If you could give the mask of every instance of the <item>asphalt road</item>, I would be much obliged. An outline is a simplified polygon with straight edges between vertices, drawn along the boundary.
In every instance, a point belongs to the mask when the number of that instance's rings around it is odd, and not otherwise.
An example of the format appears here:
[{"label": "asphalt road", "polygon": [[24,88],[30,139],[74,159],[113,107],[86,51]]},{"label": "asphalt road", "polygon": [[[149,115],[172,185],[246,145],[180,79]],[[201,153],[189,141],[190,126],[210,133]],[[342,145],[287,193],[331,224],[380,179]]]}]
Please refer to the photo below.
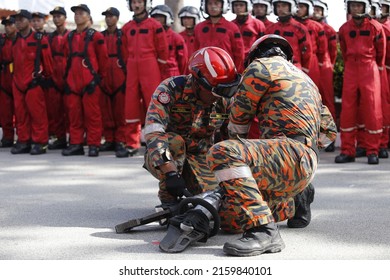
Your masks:
[{"label": "asphalt road", "polygon": [[[84,156],[62,157],[59,151],[50,151],[46,154],[38,156],[24,155],[10,155],[10,148],[0,148],[0,260],[207,260],[233,259],[223,254],[222,247],[226,241],[238,238],[239,235],[220,234],[209,239],[207,243],[199,243],[180,254],[166,254],[159,251],[158,243],[165,235],[165,229],[156,223],[140,228],[134,229],[130,234],[115,234],[114,226],[127,220],[153,213],[155,205],[159,203],[157,196],[157,181],[142,167],[143,157],[139,155],[131,158],[119,159],[109,152],[105,152],[95,159]],[[280,223],[280,230],[287,247],[280,253],[263,255],[249,258],[255,260],[390,260],[390,254],[390,159],[383,159],[378,166],[368,165],[365,158],[360,158],[354,163],[335,165],[334,158],[338,152],[330,153],[321,153],[319,168],[314,181],[316,192],[315,200],[312,206],[312,221],[309,227],[302,229],[288,229],[285,223]]]}]

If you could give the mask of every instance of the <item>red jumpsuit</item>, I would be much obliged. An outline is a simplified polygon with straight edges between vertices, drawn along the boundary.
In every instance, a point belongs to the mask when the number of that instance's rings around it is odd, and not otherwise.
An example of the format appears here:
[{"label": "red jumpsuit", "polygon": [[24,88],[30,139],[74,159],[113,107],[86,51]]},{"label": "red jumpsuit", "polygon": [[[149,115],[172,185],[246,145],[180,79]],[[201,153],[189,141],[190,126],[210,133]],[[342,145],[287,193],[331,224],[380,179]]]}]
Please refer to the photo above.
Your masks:
[{"label": "red jumpsuit", "polygon": [[328,47],[327,40],[324,29],[321,24],[313,20],[309,19],[305,19],[303,20],[299,20],[299,22],[306,26],[309,32],[311,40],[312,50],[312,54],[310,66],[308,74],[317,86],[319,89],[320,85],[320,69],[319,65],[323,64]]},{"label": "red jumpsuit", "polygon": [[264,35],[265,29],[264,23],[261,21],[249,15],[248,14],[246,21],[242,23],[237,20],[237,18],[232,21],[232,22],[236,24],[240,31],[241,35],[243,39],[244,47],[244,57],[246,57],[253,43],[259,38]]},{"label": "red jumpsuit", "polygon": [[363,121],[365,128],[365,139],[370,139],[366,143],[366,147],[367,155],[378,154],[382,129],[381,86],[378,65],[383,65],[385,53],[385,41],[383,37],[382,28],[366,17],[360,26],[356,25],[353,19],[349,20],[340,27],[339,32],[340,45],[345,65],[344,69],[344,73],[342,97],[342,108],[340,118],[341,144],[341,153],[355,158],[355,144],[357,131],[358,115],[358,110],[360,105],[360,112],[364,113]]},{"label": "red jumpsuit", "polygon": [[183,37],[169,28],[165,30],[165,32],[167,37],[167,41],[169,45],[169,56],[167,62],[163,68],[161,75],[163,80],[170,77],[175,76],[182,75],[186,73],[186,69],[188,60],[188,51]]},{"label": "red jumpsuit", "polygon": [[[12,57],[14,66],[13,79],[13,90],[17,130],[18,142],[25,143],[31,141],[36,144],[46,145],[48,141],[48,124],[44,90],[41,88],[41,82],[45,79],[50,79],[53,73],[51,52],[49,44],[46,36],[42,36],[41,43],[41,48],[39,70],[35,69],[34,65],[38,56],[38,49],[39,41],[37,38],[40,34],[32,31],[24,38],[19,33],[12,49]],[[41,72],[38,74],[33,74],[36,72]],[[34,76],[40,79],[33,78]]]},{"label": "red jumpsuit", "polygon": [[[107,49],[105,44],[103,35],[99,32],[95,31],[89,43],[85,55],[84,52],[87,35],[93,29],[87,29],[80,33],[75,30],[69,33],[64,46],[64,52],[66,57],[70,59],[69,70],[65,74],[66,78],[65,103],[69,118],[69,124],[70,144],[75,145],[83,144],[85,131],[87,135],[87,145],[92,146],[100,146],[102,131],[102,123],[100,107],[100,99],[101,91],[99,84],[103,85],[107,73],[108,59]],[[88,57],[95,75],[87,66],[86,57]],[[97,79],[98,75],[102,80],[101,84]]]},{"label": "red jumpsuit", "polygon": [[166,64],[169,55],[168,44],[164,30],[161,24],[153,18],[147,18],[139,22],[132,20],[125,24],[122,29],[123,33],[124,41],[128,54],[127,67],[127,76],[125,110],[125,115],[129,136],[126,142],[128,147],[136,148],[140,148],[140,139],[141,123],[144,123],[145,116],[151,97],[153,93],[161,81],[161,77],[160,66]]},{"label": "red jumpsuit", "polygon": [[306,27],[294,19],[290,18],[285,22],[279,21],[272,25],[266,29],[266,34],[276,34],[281,36],[285,38],[290,44],[293,50],[293,64],[307,73],[309,72],[312,54],[312,47],[309,33]]},{"label": "red jumpsuit", "polygon": [[327,52],[325,52],[323,61],[320,65],[320,73],[321,77],[320,82],[320,87],[319,87],[323,102],[328,108],[331,113],[334,120],[336,120],[336,113],[334,101],[334,90],[333,77],[334,65],[336,60],[337,54],[337,34],[335,30],[328,24],[324,22],[320,22],[324,28],[325,33],[328,43],[328,48]]},{"label": "red jumpsuit", "polygon": [[227,20],[223,17],[221,17],[217,24],[213,24],[209,18],[204,21],[199,23],[195,27],[195,49],[199,49],[204,47],[213,46],[221,48],[228,52],[232,58],[237,68],[238,72],[242,72],[244,69],[243,63],[244,59],[244,45],[242,37],[240,31],[237,26],[233,23]]},{"label": "red jumpsuit", "polygon": [[123,43],[123,35],[121,29],[116,29],[115,34],[110,34],[106,31],[103,31],[105,41],[107,48],[109,60],[108,61],[108,70],[105,82],[105,90],[101,97],[101,103],[103,126],[103,135],[105,138],[106,142],[126,143],[126,125],[124,112],[125,106],[126,73],[126,67],[125,63],[127,59],[127,53]]},{"label": "red jumpsuit", "polygon": [[[263,22],[251,16],[248,16],[245,22],[241,23],[236,19],[231,22],[235,23],[238,27],[242,36],[244,44],[244,57],[246,57],[253,43],[259,38],[264,35],[265,31],[265,27]],[[252,123],[252,125],[248,133],[248,139],[257,139],[261,136],[258,127],[258,121],[256,117]]]},{"label": "red jumpsuit", "polygon": [[265,27],[266,28],[267,28],[273,24],[275,23],[271,21],[266,17],[262,17],[262,18],[257,17],[257,19],[261,20],[263,23]]},{"label": "red jumpsuit", "polygon": [[8,38],[4,34],[4,38],[0,38],[0,123],[2,128],[3,134],[2,139],[13,142],[14,138],[14,127],[13,123],[14,111],[14,103],[12,91],[12,87],[11,60],[11,55],[13,40]]},{"label": "red jumpsuit", "polygon": [[48,39],[50,44],[53,60],[53,78],[52,76],[53,83],[49,89],[46,95],[46,104],[48,104],[47,109],[49,125],[49,133],[55,135],[59,139],[66,138],[66,118],[64,100],[64,76],[66,65],[66,59],[63,50],[66,39],[69,32],[67,29],[64,34],[60,34],[56,31],[48,35]]},{"label": "red jumpsuit", "polygon": [[185,43],[187,47],[188,58],[190,58],[193,52],[196,50],[194,45],[195,43],[195,38],[194,33],[189,33],[185,30],[179,33],[184,39]]}]

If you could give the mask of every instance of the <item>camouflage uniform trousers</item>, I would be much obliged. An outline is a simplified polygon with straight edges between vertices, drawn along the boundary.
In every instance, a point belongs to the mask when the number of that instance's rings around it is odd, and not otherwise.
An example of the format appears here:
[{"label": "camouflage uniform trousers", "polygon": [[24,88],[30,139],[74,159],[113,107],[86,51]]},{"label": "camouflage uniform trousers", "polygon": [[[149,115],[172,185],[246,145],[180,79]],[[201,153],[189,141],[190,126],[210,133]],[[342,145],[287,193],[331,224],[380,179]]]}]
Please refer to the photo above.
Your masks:
[{"label": "camouflage uniform trousers", "polygon": [[[199,194],[205,191],[212,190],[218,187],[218,182],[213,172],[209,168],[206,162],[206,153],[194,154],[186,153],[186,147],[184,139],[180,135],[173,133],[168,133],[169,150],[170,150],[172,157],[176,164],[178,171],[184,179],[187,185],[187,189],[194,195]],[[144,166],[153,176],[159,180],[159,189],[158,196],[161,202],[173,202],[177,199],[166,191],[165,176],[158,168],[154,167],[150,157],[149,157],[148,153],[145,153],[145,162]]]},{"label": "camouflage uniform trousers", "polygon": [[312,179],[317,168],[317,156],[313,150],[300,142],[287,138],[248,140],[243,139],[222,141],[214,145],[209,151],[207,157],[207,162],[225,190],[225,196],[220,209],[221,229],[227,232],[237,233],[272,221],[279,222],[293,217],[295,212],[294,197],[308,186]]}]

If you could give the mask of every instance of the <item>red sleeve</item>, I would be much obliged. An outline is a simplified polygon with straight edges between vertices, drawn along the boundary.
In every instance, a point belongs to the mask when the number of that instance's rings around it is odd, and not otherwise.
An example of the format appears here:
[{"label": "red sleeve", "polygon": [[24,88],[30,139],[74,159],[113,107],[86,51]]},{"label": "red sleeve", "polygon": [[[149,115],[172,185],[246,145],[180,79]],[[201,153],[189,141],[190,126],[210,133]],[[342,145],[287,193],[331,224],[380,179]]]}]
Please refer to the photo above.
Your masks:
[{"label": "red sleeve", "polygon": [[175,33],[176,34],[175,39],[176,37],[176,58],[178,63],[178,67],[181,75],[183,75],[186,73],[188,58],[188,50],[183,37],[179,34]]},{"label": "red sleeve", "polygon": [[317,44],[318,46],[317,51],[317,55],[319,63],[323,63],[325,58],[325,56],[328,51],[328,43],[325,31],[322,25],[318,24],[318,40]]},{"label": "red sleeve", "polygon": [[53,73],[53,67],[52,56],[50,46],[48,40],[46,36],[42,36],[44,37],[41,40],[41,44],[42,48],[41,53],[41,59],[43,67],[43,74],[45,78],[49,78],[52,77]]},{"label": "red sleeve", "polygon": [[169,50],[168,43],[165,32],[161,24],[155,20],[156,24],[155,23],[154,33],[155,31],[154,42],[156,47],[157,55],[157,59],[159,63],[166,64],[167,61],[169,56]]},{"label": "red sleeve", "polygon": [[96,55],[98,62],[99,67],[98,72],[102,79],[107,76],[108,66],[108,53],[103,34],[99,32],[95,32],[95,37],[93,41]]}]

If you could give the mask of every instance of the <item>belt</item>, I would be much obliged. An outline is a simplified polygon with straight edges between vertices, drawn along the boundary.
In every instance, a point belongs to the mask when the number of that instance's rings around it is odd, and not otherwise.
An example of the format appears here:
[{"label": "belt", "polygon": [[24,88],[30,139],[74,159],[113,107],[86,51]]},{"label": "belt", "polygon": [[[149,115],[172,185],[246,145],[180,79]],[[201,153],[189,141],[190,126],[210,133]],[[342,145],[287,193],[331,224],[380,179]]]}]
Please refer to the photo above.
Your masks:
[{"label": "belt", "polygon": [[313,150],[316,154],[317,158],[317,162],[319,159],[319,150],[317,145],[311,138],[309,143],[308,138],[308,137],[303,136],[299,135],[291,135],[286,137],[297,141],[307,146]]}]

